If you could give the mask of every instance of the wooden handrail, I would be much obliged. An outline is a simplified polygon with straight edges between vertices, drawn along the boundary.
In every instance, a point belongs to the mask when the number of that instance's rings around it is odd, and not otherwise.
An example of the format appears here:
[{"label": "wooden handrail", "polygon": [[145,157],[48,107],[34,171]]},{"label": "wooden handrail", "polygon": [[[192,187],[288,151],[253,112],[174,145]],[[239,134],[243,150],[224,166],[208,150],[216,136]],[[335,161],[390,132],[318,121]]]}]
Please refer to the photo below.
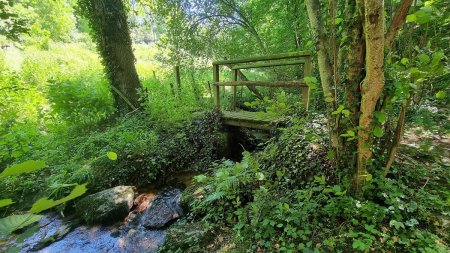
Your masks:
[{"label": "wooden handrail", "polygon": [[246,58],[242,58],[230,60],[222,60],[213,62],[213,65],[217,65],[234,64],[241,63],[256,62],[260,61],[277,60],[295,58],[307,57],[311,57],[312,53],[309,51],[300,51],[296,52],[284,53],[279,54],[269,55],[258,56]]},{"label": "wooden handrail", "polygon": [[261,62],[250,64],[240,64],[232,65],[231,69],[241,69],[258,68],[267,67],[282,66],[295,65],[304,64],[305,62],[304,58],[299,60],[292,61],[292,60],[273,62]]},{"label": "wooden handrail", "polygon": [[223,82],[215,82],[214,84],[217,86],[245,86],[252,85],[256,86],[275,87],[308,87],[308,85],[303,81],[225,81]]}]

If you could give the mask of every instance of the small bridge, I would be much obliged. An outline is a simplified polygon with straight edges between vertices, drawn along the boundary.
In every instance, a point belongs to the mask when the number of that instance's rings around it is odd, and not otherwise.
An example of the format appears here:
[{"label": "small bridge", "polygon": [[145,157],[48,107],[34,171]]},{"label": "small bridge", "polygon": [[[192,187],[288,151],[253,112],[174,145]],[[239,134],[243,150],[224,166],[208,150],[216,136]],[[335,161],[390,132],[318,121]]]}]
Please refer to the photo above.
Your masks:
[{"label": "small bridge", "polygon": [[[260,81],[238,80],[239,74],[241,69],[261,68],[269,67],[295,65],[303,65],[303,76],[311,76],[312,69],[311,64],[311,52],[302,51],[300,52],[295,52],[270,55],[238,59],[217,61],[213,62],[214,98],[216,107],[220,109],[220,86],[231,86],[233,95],[232,99],[232,111],[222,111],[223,114],[222,121],[224,125],[269,130],[276,129],[277,123],[284,119],[259,112],[237,111],[236,108],[237,86],[246,86],[253,89],[257,86],[276,87],[297,87],[301,89],[301,100],[304,108],[307,110],[309,105],[310,90],[304,81],[297,80],[291,81]],[[220,66],[226,66],[232,69],[232,81],[219,81],[219,76]]]}]

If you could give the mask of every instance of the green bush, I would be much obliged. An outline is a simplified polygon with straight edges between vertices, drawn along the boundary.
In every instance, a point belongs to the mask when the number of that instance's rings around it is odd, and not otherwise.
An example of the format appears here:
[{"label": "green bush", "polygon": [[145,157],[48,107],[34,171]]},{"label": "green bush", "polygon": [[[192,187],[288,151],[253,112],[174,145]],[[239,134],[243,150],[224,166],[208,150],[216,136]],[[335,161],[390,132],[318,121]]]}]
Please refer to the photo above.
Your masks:
[{"label": "green bush", "polygon": [[63,79],[51,81],[47,95],[49,101],[50,101],[52,110],[59,118],[66,121],[70,124],[76,126],[83,126],[95,124],[111,115],[113,111],[113,100],[109,89],[107,80],[103,77],[89,73],[80,73],[74,76]]}]

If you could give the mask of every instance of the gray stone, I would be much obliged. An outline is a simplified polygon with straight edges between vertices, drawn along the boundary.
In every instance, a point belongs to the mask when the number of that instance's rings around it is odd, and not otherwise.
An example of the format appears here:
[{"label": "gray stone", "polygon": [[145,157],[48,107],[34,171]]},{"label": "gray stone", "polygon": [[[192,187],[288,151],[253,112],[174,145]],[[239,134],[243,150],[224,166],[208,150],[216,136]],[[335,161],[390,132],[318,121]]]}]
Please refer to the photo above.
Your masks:
[{"label": "gray stone", "polygon": [[183,211],[180,205],[180,201],[182,193],[179,189],[172,189],[163,192],[154,200],[150,203],[148,207],[143,213],[141,217],[141,223],[144,227],[149,228],[162,228],[171,222],[179,218],[183,215]]},{"label": "gray stone", "polygon": [[89,224],[111,224],[121,220],[127,216],[133,204],[134,196],[134,190],[132,186],[117,186],[85,197],[76,203],[76,209],[77,215]]}]

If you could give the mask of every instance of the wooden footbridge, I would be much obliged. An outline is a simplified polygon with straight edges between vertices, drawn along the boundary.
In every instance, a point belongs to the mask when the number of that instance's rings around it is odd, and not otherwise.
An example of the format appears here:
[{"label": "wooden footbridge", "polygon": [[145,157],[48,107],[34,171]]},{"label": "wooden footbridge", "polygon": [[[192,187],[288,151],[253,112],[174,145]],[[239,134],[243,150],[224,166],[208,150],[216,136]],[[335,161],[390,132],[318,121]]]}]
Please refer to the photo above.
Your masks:
[{"label": "wooden footbridge", "polygon": [[[272,116],[261,112],[237,111],[236,106],[237,86],[245,86],[252,88],[257,86],[276,87],[297,87],[301,89],[301,100],[304,107],[307,111],[309,104],[310,89],[303,80],[285,81],[260,81],[238,80],[240,70],[244,69],[259,68],[294,65],[303,65],[304,76],[310,76],[312,71],[311,62],[311,53],[303,51],[301,52],[295,52],[270,55],[238,59],[217,61],[213,62],[214,94],[214,99],[216,107],[220,110],[220,86],[231,86],[233,95],[232,98],[232,111],[222,111],[222,121],[224,125],[269,130],[276,129],[277,123],[283,120],[283,118]],[[220,66],[226,66],[232,69],[232,80],[220,82],[219,77]]]}]

